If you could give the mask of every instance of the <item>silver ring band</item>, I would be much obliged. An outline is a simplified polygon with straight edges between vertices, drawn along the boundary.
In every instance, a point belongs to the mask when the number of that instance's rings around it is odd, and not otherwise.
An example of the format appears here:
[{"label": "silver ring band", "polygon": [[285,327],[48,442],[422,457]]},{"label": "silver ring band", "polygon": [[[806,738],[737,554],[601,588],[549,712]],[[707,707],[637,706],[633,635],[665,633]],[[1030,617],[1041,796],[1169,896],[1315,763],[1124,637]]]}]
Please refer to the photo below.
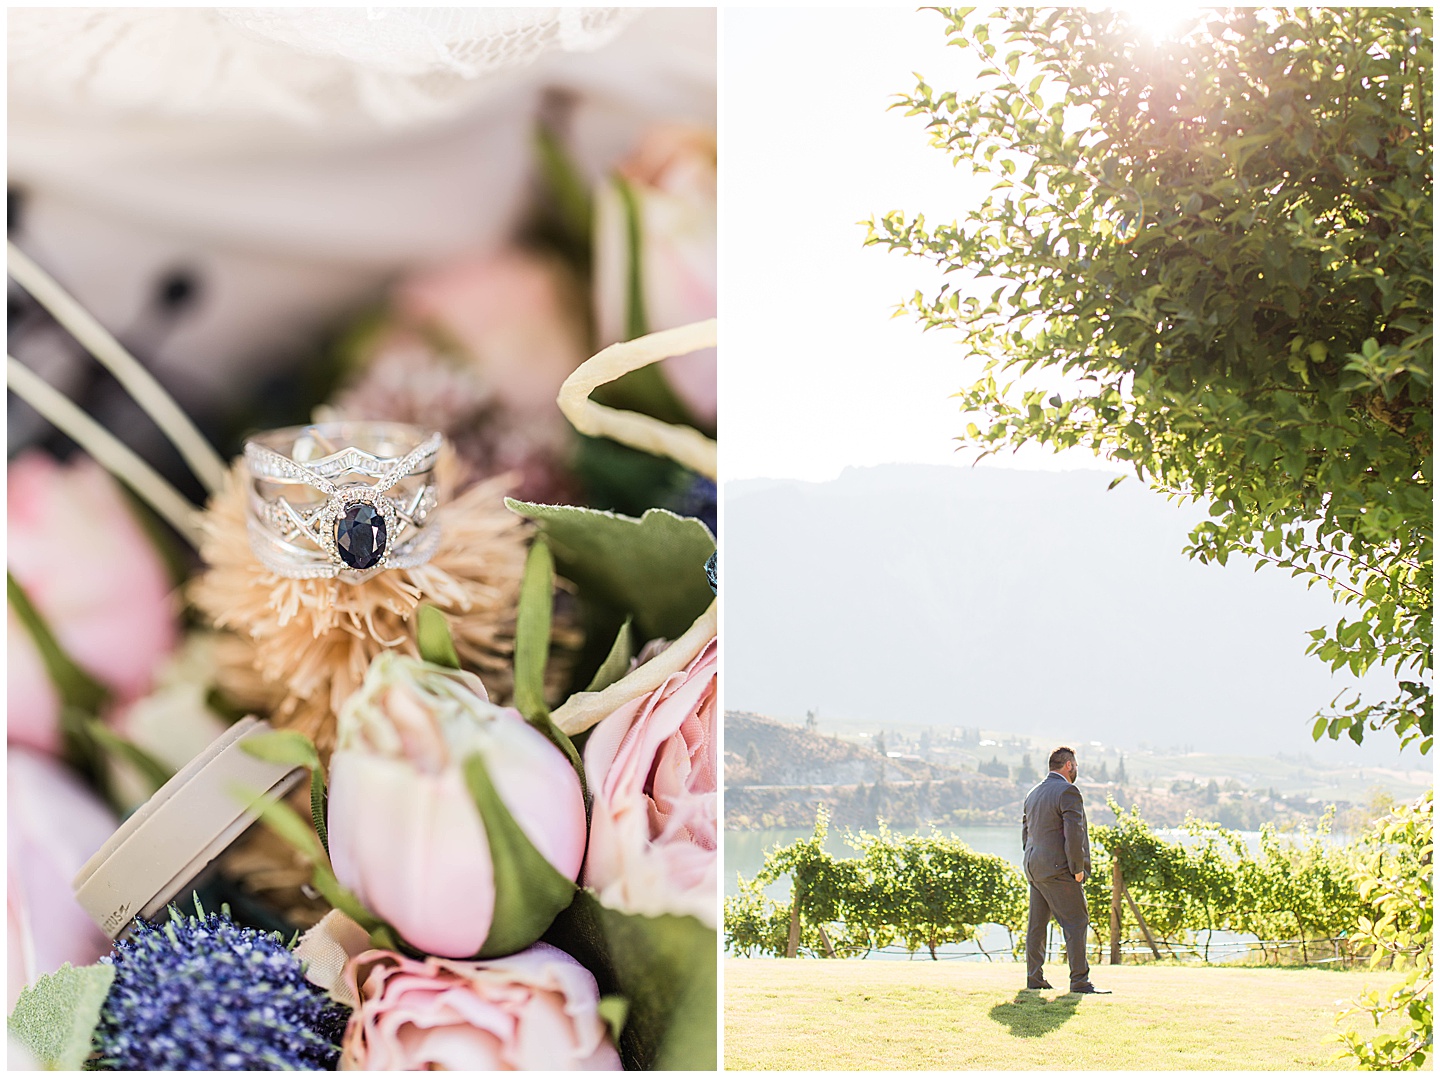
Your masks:
[{"label": "silver ring band", "polygon": [[214,860],[258,819],[258,808],[235,798],[233,784],[263,794],[265,803],[281,800],[307,775],[303,768],[270,762],[243,750],[243,742],[270,731],[270,724],[248,717],[237,722],[185,766],[131,816],[81,868],[71,884],[79,904],[113,940],[128,934],[135,918],[162,919],[167,903],[183,898]]},{"label": "silver ring band", "polygon": [[245,443],[244,457],[249,475],[247,508],[249,541],[257,558],[269,571],[291,578],[334,578],[356,584],[387,568],[414,568],[429,561],[439,541],[439,524],[433,517],[439,498],[432,472],[445,441],[441,434],[405,424],[354,421],[285,428],[258,435]]}]

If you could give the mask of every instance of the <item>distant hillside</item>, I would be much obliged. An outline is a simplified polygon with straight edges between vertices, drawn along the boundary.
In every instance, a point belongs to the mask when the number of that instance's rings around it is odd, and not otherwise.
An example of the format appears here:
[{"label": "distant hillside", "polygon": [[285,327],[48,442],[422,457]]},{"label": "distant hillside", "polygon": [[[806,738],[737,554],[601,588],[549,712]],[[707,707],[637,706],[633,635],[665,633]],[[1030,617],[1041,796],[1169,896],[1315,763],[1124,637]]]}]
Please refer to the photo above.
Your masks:
[{"label": "distant hillside", "polygon": [[[996,747],[1007,756],[998,776],[921,759],[913,753],[882,754],[868,744],[746,712],[725,713],[725,829],[809,829],[823,804],[836,827],[873,828],[881,821],[899,829],[974,824],[1018,825],[1024,796],[1039,775],[1024,772],[1021,753]],[[1223,783],[1170,778],[1154,782],[1129,778],[1119,782],[1097,766],[1082,774],[1080,783],[1092,823],[1111,823],[1107,800],[1113,797],[1123,808],[1137,805],[1152,825],[1174,828],[1192,817],[1250,831],[1269,821],[1281,826],[1312,825],[1331,803],[1358,829],[1367,817],[1347,799],[1281,795],[1272,789],[1249,789],[1230,779]]]},{"label": "distant hillside", "polygon": [[725,712],[725,781],[729,787],[763,785],[851,784],[931,778],[935,771],[949,772],[923,763],[889,760],[874,749],[828,735],[819,734],[747,712]]},{"label": "distant hillside", "polygon": [[881,820],[898,827],[917,827],[933,821],[1004,819],[1018,811],[1020,792],[1014,782],[908,759],[892,759],[869,747],[750,713],[725,713],[725,826],[731,830],[812,827],[818,806],[825,805],[837,827],[872,828]]}]

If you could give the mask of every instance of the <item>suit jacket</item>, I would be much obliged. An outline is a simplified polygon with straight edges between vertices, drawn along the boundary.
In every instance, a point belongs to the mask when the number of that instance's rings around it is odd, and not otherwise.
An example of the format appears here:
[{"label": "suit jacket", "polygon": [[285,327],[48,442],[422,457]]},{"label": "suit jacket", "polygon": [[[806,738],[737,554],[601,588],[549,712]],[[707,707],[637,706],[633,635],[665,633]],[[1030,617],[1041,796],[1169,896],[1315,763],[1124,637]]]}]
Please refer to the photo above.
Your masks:
[{"label": "suit jacket", "polygon": [[1027,877],[1037,879],[1067,875],[1071,878],[1082,870],[1087,876],[1091,873],[1090,846],[1083,799],[1077,787],[1056,772],[1050,772],[1025,798],[1022,822],[1023,859]]}]

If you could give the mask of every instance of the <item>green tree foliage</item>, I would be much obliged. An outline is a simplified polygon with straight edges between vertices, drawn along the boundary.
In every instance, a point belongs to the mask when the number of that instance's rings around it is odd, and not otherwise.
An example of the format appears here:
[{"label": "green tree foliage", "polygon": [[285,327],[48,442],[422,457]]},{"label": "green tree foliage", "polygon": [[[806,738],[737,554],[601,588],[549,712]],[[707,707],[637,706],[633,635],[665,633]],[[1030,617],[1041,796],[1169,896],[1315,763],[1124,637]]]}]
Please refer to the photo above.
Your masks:
[{"label": "green tree foliage", "polygon": [[[1374,1029],[1369,1037],[1354,1031],[1343,1031],[1336,1036],[1344,1044],[1344,1055],[1368,1069],[1421,1069],[1433,1051],[1433,791],[1411,804],[1396,809],[1367,835],[1368,853],[1361,859],[1359,874],[1361,895],[1373,908],[1360,922],[1357,939],[1373,946],[1372,965],[1409,958],[1415,966],[1403,982],[1386,991],[1373,991],[1359,999],[1347,1014],[1363,1014],[1374,1019]],[[1399,1015],[1403,1022],[1397,1033],[1380,1030],[1381,1021],[1391,1015]]]},{"label": "green tree foliage", "polygon": [[[1309,650],[1334,669],[1390,671],[1399,686],[1387,700],[1346,694],[1317,718],[1315,736],[1362,738],[1383,727],[1428,751],[1431,743],[1432,16],[1423,8],[1235,9],[1198,15],[1180,37],[1154,41],[1122,12],[1072,8],[1011,9],[991,21],[963,9],[945,12],[949,42],[982,57],[981,89],[963,95],[921,82],[898,105],[925,119],[934,146],[993,182],[993,193],[958,222],[934,225],[897,211],[871,223],[866,242],[927,259],[957,276],[905,305],[925,326],[950,328],[986,369],[959,397],[972,421],[962,441],[986,454],[1034,442],[1058,449],[1081,446],[1132,465],[1138,477],[1171,496],[1208,503],[1211,517],[1192,532],[1187,553],[1208,563],[1239,553],[1328,587],[1348,609],[1334,627],[1314,630]],[[1026,376],[1046,371],[1043,389]]]},{"label": "green tree foliage", "polygon": [[726,897],[724,904],[724,923],[726,946],[731,953],[744,957],[785,954],[788,937],[789,911],[764,895],[763,887],[754,880],[739,880],[739,894]]},{"label": "green tree foliage", "polygon": [[1010,778],[1010,770],[1008,765],[999,761],[997,753],[990,762],[982,762],[977,766],[980,773],[988,776],[1006,779]]},{"label": "green tree foliage", "polygon": [[1039,780],[1039,775],[1032,763],[1030,753],[1025,753],[1016,774],[1016,781],[1021,784],[1033,784]]}]

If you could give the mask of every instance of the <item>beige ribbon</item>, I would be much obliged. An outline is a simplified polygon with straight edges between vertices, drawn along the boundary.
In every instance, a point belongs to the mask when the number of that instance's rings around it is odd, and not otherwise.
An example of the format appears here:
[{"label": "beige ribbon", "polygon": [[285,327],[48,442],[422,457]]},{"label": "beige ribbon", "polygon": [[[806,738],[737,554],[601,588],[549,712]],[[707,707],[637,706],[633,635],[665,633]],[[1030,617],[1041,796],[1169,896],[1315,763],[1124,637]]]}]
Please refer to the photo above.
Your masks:
[{"label": "beige ribbon", "polygon": [[[717,478],[717,443],[690,427],[668,424],[649,416],[600,405],[589,398],[596,388],[654,362],[718,345],[718,322],[713,319],[655,333],[607,347],[577,368],[563,384],[556,400],[562,412],[580,433],[611,439],[658,456],[665,456],[712,480]],[[585,731],[627,703],[658,688],[669,677],[685,669],[718,633],[718,603],[714,601],[683,635],[662,652],[600,692],[577,692],[551,715],[557,726],[569,736]]]},{"label": "beige ribbon", "polygon": [[294,954],[305,966],[304,975],[311,983],[324,990],[336,1001],[353,1009],[359,1006],[351,982],[344,974],[349,960],[372,947],[370,937],[363,927],[339,910],[332,910],[302,935]]},{"label": "beige ribbon", "polygon": [[712,319],[654,333],[607,347],[579,366],[563,383],[556,401],[563,413],[580,434],[604,437],[658,456],[665,456],[712,480],[717,478],[717,444],[693,428],[665,423],[650,416],[600,405],[589,398],[595,389],[654,362],[717,346],[717,321]]}]

